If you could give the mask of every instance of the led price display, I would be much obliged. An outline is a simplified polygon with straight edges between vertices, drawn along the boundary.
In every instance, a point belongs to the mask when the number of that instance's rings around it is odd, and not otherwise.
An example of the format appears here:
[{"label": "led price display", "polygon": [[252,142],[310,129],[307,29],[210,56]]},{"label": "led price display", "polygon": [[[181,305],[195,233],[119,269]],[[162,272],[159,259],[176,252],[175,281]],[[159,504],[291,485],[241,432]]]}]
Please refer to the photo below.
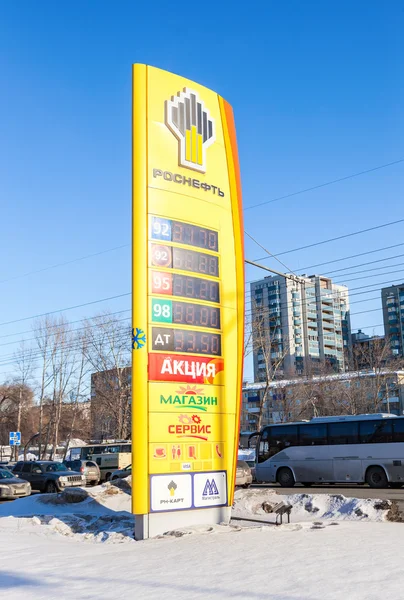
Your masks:
[{"label": "led price display", "polygon": [[151,262],[152,266],[157,266],[187,271],[190,271],[215,277],[219,277],[219,270],[218,257],[211,255],[186,249],[156,244],[151,244]]},{"label": "led price display", "polygon": [[187,298],[204,300],[210,302],[219,303],[220,299],[219,282],[191,276],[152,271],[152,294],[163,294]]},{"label": "led price display", "polygon": [[172,257],[173,255],[172,265],[174,269],[194,272],[209,275],[215,277],[219,277],[219,270],[218,257],[181,248],[173,247],[172,250]]},{"label": "led price display", "polygon": [[180,324],[184,324],[193,326],[217,329],[220,329],[220,308],[198,304],[194,304],[166,299],[152,299],[152,322],[158,322]]},{"label": "led price display", "polygon": [[206,306],[198,304],[193,304],[176,301],[172,301],[172,322],[176,324],[184,324],[216,329],[220,329],[220,309],[216,307]]},{"label": "led price display", "polygon": [[203,354],[217,356],[221,356],[221,335],[214,333],[158,327],[152,327],[152,349],[155,350],[186,353]]},{"label": "led price display", "polygon": [[153,239],[164,240],[197,247],[213,251],[218,252],[218,232],[203,227],[181,222],[152,216],[151,235]]}]

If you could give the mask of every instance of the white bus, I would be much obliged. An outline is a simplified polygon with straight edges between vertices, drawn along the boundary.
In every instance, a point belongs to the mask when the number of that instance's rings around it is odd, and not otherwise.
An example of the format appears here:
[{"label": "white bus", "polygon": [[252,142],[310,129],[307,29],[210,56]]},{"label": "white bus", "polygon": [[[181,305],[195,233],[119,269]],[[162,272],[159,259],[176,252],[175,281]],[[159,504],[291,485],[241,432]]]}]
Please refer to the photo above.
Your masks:
[{"label": "white bus", "polygon": [[379,414],[333,417],[317,417],[308,421],[265,426],[260,433],[251,434],[251,438],[257,437],[256,480],[260,482],[278,483],[283,487],[291,487],[298,483],[308,486],[320,483],[346,483],[369,484],[371,488],[400,487],[404,484],[404,418],[389,414]]},{"label": "white bus", "polygon": [[75,460],[91,460],[97,463],[100,470],[101,482],[109,480],[113,471],[124,468],[131,464],[131,452],[132,446],[130,441],[118,442],[96,444],[92,444],[70,448],[67,453],[66,460],[72,461]]}]

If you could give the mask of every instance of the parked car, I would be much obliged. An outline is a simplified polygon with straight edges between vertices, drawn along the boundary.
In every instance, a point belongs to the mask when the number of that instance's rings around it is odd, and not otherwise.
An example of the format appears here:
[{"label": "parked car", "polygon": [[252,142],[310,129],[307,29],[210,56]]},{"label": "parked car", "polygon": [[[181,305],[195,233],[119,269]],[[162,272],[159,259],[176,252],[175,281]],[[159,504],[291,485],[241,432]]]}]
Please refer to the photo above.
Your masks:
[{"label": "parked car", "polygon": [[122,478],[125,478],[131,475],[131,465],[129,465],[123,469],[119,469],[114,471],[111,475],[110,481],[111,479],[111,481]]},{"label": "parked car", "polygon": [[31,487],[29,482],[21,479],[7,469],[0,468],[0,499],[14,499],[20,497],[25,497],[31,495]]},{"label": "parked car", "polygon": [[7,461],[8,462],[0,462],[0,469],[5,469],[9,471],[12,471],[13,465],[9,465],[11,464]]},{"label": "parked car", "polygon": [[85,475],[78,472],[69,471],[63,463],[51,461],[19,461],[13,469],[13,473],[28,481],[31,485],[32,489],[48,493],[57,493],[68,487],[79,486],[83,486],[87,483]]},{"label": "parked car", "polygon": [[67,469],[84,474],[86,479],[86,484],[94,486],[100,482],[101,476],[100,471],[98,465],[94,461],[77,459],[77,460],[68,461],[64,461],[63,465],[66,465]]},{"label": "parked car", "polygon": [[256,479],[256,472],[255,461],[251,460],[247,460],[246,462],[250,468],[252,477],[252,481],[254,482],[258,481]]},{"label": "parked car", "polygon": [[247,488],[251,485],[252,481],[252,477],[251,470],[248,464],[245,461],[239,460],[237,462],[236,477],[236,481],[235,485],[238,487],[242,487]]}]

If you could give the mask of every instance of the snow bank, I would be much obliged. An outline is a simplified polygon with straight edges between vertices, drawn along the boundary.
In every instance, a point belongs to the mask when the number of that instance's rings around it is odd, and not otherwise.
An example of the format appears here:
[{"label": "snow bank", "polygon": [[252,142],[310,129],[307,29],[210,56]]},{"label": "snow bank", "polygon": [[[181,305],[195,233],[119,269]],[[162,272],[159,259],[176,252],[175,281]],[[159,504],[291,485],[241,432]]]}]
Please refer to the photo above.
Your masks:
[{"label": "snow bank", "polygon": [[[41,535],[55,534],[84,541],[116,543],[133,542],[134,517],[131,513],[131,476],[125,479],[107,483],[93,488],[71,488],[60,494],[36,494],[26,498],[0,504],[0,529],[6,527],[12,529],[33,529]],[[307,494],[282,495],[273,490],[263,489],[236,490],[232,516],[247,519],[253,518],[270,523],[274,523],[275,515],[271,511],[273,506],[281,501],[292,505],[291,526],[298,529],[304,527],[319,528],[338,521],[384,521],[392,502],[369,499],[347,498],[341,495]],[[247,528],[263,528],[268,530],[268,526],[257,523],[233,520],[230,527],[224,525],[195,527],[170,531],[162,537],[181,537],[193,534],[214,534],[234,532]]]},{"label": "snow bank", "polygon": [[55,533],[85,541],[119,543],[133,541],[134,523],[134,517],[131,513],[130,481],[115,484],[109,482],[93,488],[70,488],[59,494],[37,494],[0,505],[0,527],[34,528],[38,530],[40,525],[43,534]]},{"label": "snow bank", "polygon": [[27,452],[26,457],[27,458],[24,458],[24,454],[23,452],[19,454],[18,459],[18,460],[22,461],[23,460],[36,460],[38,459],[37,455],[34,454],[30,452]]},{"label": "snow bank", "polygon": [[259,517],[268,517],[268,521],[274,521],[274,516],[270,509],[279,502],[292,505],[291,521],[295,523],[323,519],[333,520],[374,521],[384,521],[391,506],[391,501],[371,499],[348,498],[340,494],[331,495],[327,494],[305,494],[307,493],[288,495],[280,494],[273,490],[265,489],[249,489],[247,490],[236,490],[233,508],[233,515],[247,518],[252,516]]}]

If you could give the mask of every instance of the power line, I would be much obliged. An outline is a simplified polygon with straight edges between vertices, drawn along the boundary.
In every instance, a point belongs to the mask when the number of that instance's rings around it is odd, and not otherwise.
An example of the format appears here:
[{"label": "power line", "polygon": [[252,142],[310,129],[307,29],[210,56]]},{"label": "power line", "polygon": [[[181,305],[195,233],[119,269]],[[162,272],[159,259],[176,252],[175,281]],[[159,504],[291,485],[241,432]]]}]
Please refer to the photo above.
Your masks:
[{"label": "power line", "polygon": [[[296,270],[305,272],[307,270],[334,263],[352,259],[367,255],[398,247],[404,246],[404,243],[401,243],[377,249],[340,258],[331,260],[301,268]],[[367,263],[370,264],[372,263]]]},{"label": "power line", "polygon": [[[343,279],[339,282],[335,282],[340,286],[343,282],[347,283],[351,281],[355,281],[368,278],[375,278],[380,277],[386,275],[398,273],[402,273],[404,270],[402,267],[401,269],[392,271],[387,271],[382,273],[369,275],[364,275],[360,277],[356,277],[351,279]],[[348,277],[351,274],[347,274]],[[343,277],[341,274],[339,277]]]},{"label": "power line", "polygon": [[[295,273],[288,268],[285,263],[282,262],[277,256],[273,254],[267,249],[250,234],[245,230],[244,233],[257,245],[263,250],[267,253],[270,258],[274,258],[277,261],[289,272],[290,272],[297,277]],[[252,264],[251,261],[246,260],[247,263]]]},{"label": "power line", "polygon": [[366,174],[404,162],[404,159],[401,159],[385,164],[377,166],[373,168],[362,171],[346,176],[307,188],[269,200],[246,207],[244,207],[244,211],[250,210],[264,205],[272,203],[289,198],[311,191],[315,190],[360,176]]},{"label": "power line", "polygon": [[[400,219],[395,221],[379,225],[358,231],[328,239],[318,242],[304,246],[299,247],[294,249],[276,253],[278,257],[287,254],[310,248],[336,241],[364,233],[376,230],[393,225],[404,222],[404,219]],[[254,260],[257,262],[268,259],[270,257],[266,256]]]},{"label": "power line", "polygon": [[130,291],[129,293],[126,293],[102,299],[80,304],[75,306],[69,307],[48,312],[18,319],[6,322],[0,323],[0,326],[7,325],[15,323],[42,317],[61,312],[66,312],[64,311],[72,310],[86,306],[111,300],[131,295]]},{"label": "power line", "polygon": [[[399,258],[404,256],[404,254],[396,255],[373,261],[369,261],[348,267],[326,272],[325,274],[328,275],[348,270],[362,266],[365,266],[382,262]],[[385,265],[381,267],[377,267],[364,271],[364,270],[352,273],[348,273],[348,275],[375,270],[388,268],[390,267],[397,266],[403,263],[397,263],[397,265],[391,264],[393,265]],[[338,277],[342,275],[337,275]]]},{"label": "power line", "polygon": [[35,274],[42,273],[42,272],[57,268],[61,266],[65,266],[71,264],[90,258],[104,254],[115,250],[124,248],[129,246],[131,244],[125,244],[118,246],[100,251],[96,253],[89,254],[81,257],[46,267],[28,272],[24,274],[17,275],[6,279],[0,280],[0,284],[4,283],[29,276]]},{"label": "power line", "polygon": [[[32,328],[21,332],[12,333],[4,335],[0,335],[0,339],[6,338],[18,335],[23,335],[27,333],[32,333],[36,331],[40,331],[41,329],[36,328]],[[108,312],[108,316],[111,316],[124,313],[124,312],[128,312],[132,309],[127,309],[113,312]],[[82,322],[86,321],[90,318],[86,316],[86,318],[73,321],[69,321],[69,325],[71,325]],[[56,329],[64,327],[64,324],[53,324],[48,326],[49,328]],[[25,340],[18,340],[12,343],[17,343]],[[37,338],[32,338],[35,339]]]},{"label": "power line", "polygon": [[[46,335],[44,336],[37,336],[30,338],[26,338],[12,341],[3,343],[0,344],[0,347],[33,341],[40,339],[45,339]],[[96,322],[95,324],[77,328],[70,330],[73,334],[79,331],[85,331],[83,330],[91,329],[98,326]],[[121,322],[126,321],[131,319],[131,316],[113,320],[109,322]],[[119,313],[108,313],[108,317]],[[123,311],[118,312],[128,312],[131,310],[129,309]],[[73,324],[75,322],[68,322],[67,325]],[[58,325],[58,327],[63,327],[63,323],[62,325]],[[84,321],[89,319],[83,319]],[[53,333],[50,335],[54,335]]]}]

